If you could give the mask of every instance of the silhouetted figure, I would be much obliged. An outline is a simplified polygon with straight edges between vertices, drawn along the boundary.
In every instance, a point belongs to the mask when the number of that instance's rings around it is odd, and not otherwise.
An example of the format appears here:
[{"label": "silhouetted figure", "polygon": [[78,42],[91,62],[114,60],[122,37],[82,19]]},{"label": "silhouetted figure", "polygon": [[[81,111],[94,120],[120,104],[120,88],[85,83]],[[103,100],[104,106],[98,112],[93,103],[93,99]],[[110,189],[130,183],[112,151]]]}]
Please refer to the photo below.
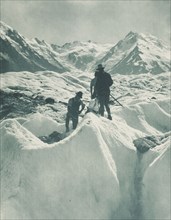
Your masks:
[{"label": "silhouetted figure", "polygon": [[[83,110],[85,107],[85,105],[81,100],[83,93],[79,91],[79,92],[76,93],[76,96],[70,99],[69,98],[68,105],[68,111],[66,117],[66,132],[70,131],[69,130],[69,122],[71,118],[72,121],[73,129],[75,129],[77,127],[78,123],[78,119],[79,115]],[[80,107],[81,105],[81,109],[80,111]]]},{"label": "silhouetted figure", "polygon": [[96,96],[98,99],[100,105],[99,110],[99,114],[103,116],[104,116],[104,107],[105,107],[108,114],[108,119],[112,120],[111,114],[109,106],[110,87],[113,83],[113,81],[109,73],[106,73],[104,70],[104,66],[103,68],[102,64],[99,64],[97,69],[96,72],[97,72],[96,75],[97,78],[96,81],[94,88],[96,95]]}]

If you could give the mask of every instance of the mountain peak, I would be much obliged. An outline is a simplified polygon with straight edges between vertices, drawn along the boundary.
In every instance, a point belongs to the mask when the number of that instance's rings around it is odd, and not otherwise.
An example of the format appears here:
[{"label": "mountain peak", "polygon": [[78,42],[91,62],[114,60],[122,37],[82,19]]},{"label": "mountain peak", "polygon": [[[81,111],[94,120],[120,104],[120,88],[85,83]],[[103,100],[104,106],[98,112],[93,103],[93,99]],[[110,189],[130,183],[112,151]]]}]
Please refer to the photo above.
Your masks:
[{"label": "mountain peak", "polygon": [[[170,51],[161,40],[149,34],[144,34],[131,31],[121,40],[116,45],[108,44],[102,44],[94,42],[90,40],[86,41],[75,41],[67,43],[62,46],[55,45],[51,45],[42,40],[35,38],[31,41],[22,36],[22,35],[1,21],[0,23],[1,27],[0,34],[1,46],[1,54],[0,58],[3,64],[3,67],[1,71],[5,72],[12,71],[18,71],[22,70],[35,71],[48,69],[53,71],[64,72],[76,68],[85,71],[94,69],[94,66],[99,63],[103,64],[109,73],[132,74],[149,72],[156,73],[170,71]],[[19,58],[20,62],[18,63]]]},{"label": "mountain peak", "polygon": [[149,41],[158,41],[160,40],[156,37],[148,33],[139,33],[131,31],[126,35],[124,40],[126,40],[135,39],[136,41],[140,40]]},{"label": "mountain peak", "polygon": [[138,33],[130,31],[123,40],[121,40],[113,47],[110,50],[101,60],[100,62],[104,64],[107,72],[113,73],[128,74],[145,73],[149,72],[154,73],[158,73],[170,71],[170,55],[169,50],[165,44],[160,40],[156,37],[149,34]]},{"label": "mountain peak", "polygon": [[128,40],[133,39],[137,40],[140,35],[140,34],[136,32],[131,31],[125,36],[125,40]]},{"label": "mountain peak", "polygon": [[128,37],[133,36],[137,36],[139,34],[136,32],[131,31],[125,36]]},{"label": "mountain peak", "polygon": [[10,31],[14,31],[13,28],[12,28],[2,21],[0,21],[0,28],[1,34],[3,33],[6,34],[10,29]]}]

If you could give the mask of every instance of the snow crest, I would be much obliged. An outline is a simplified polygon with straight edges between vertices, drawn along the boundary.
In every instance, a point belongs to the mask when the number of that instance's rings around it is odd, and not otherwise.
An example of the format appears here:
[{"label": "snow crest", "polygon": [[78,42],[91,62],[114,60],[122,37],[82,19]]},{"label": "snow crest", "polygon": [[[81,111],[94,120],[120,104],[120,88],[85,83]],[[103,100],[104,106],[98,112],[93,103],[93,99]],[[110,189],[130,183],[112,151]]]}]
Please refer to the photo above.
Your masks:
[{"label": "snow crest", "polygon": [[[127,108],[120,110],[116,110],[114,119],[110,121],[102,117],[89,113],[83,118],[77,129],[64,139],[57,143],[49,144],[44,143],[37,137],[40,135],[49,134],[53,129],[59,132],[64,132],[64,125],[56,123],[39,114],[35,114],[36,123],[33,117],[26,121],[11,119],[4,120],[1,124],[1,135],[2,139],[1,146],[1,179],[2,199],[1,203],[2,219],[115,219],[157,219],[158,215],[162,219],[170,217],[169,207],[170,201],[169,195],[170,185],[168,171],[170,164],[170,159],[169,155],[170,147],[170,132],[158,128],[163,128],[163,120],[158,121],[156,127],[152,122],[147,120],[146,114],[150,110],[143,105],[139,105],[137,109]],[[162,141],[145,153],[140,153],[134,145],[134,140],[153,134],[154,136],[166,134]],[[132,114],[138,120],[146,121],[138,128],[133,125],[129,119]],[[47,124],[46,129],[39,130],[39,125],[44,126]],[[162,109],[157,108],[157,112],[164,114]],[[152,105],[153,113],[157,105]],[[121,118],[124,114],[126,119]],[[169,117],[165,112],[165,117]]]}]

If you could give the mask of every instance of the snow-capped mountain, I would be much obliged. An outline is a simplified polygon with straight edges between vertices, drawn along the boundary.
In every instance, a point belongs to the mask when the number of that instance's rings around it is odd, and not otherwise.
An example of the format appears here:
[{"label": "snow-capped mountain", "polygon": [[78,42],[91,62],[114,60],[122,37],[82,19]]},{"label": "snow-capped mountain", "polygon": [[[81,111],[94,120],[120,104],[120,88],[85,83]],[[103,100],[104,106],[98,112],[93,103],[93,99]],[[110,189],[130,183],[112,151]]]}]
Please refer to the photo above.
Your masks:
[{"label": "snow-capped mountain", "polygon": [[120,41],[106,53],[106,55],[100,60],[96,63],[103,63],[105,66],[107,71],[111,73],[129,74],[140,73],[146,73],[148,72],[156,74],[159,73],[169,71],[171,70],[170,63],[170,51],[168,47],[164,45],[164,43],[155,37],[151,35],[140,34],[132,32],[130,32],[124,39]]},{"label": "snow-capped mountain", "polygon": [[27,39],[7,25],[1,21],[0,40],[1,50],[0,52],[1,68],[0,72],[17,71],[22,71],[24,70],[33,72],[41,70],[48,70],[60,73],[68,71],[72,72],[79,71],[85,71],[90,72],[94,71],[99,63],[101,63],[105,66],[105,70],[112,74],[118,73],[123,74],[130,74],[145,73],[149,72],[155,74],[159,73],[171,71],[170,62],[170,50],[165,44],[154,36],[141,34],[130,32],[123,40],[119,41],[116,45],[112,44],[101,44],[89,41],[83,42],[75,41],[71,43],[67,43],[62,46],[47,43],[36,38],[29,40]]},{"label": "snow-capped mountain", "polygon": [[60,73],[65,72],[63,71],[69,70],[64,66],[62,65],[58,55],[52,48],[49,44],[44,41],[41,41],[37,39],[36,38],[31,41],[24,37],[16,31],[4,23],[2,21],[0,24],[0,46],[1,44],[0,58],[2,66],[0,72],[17,71],[21,71],[25,70],[33,72],[41,70],[49,70],[56,71]]},{"label": "snow-capped mountain", "polygon": [[57,46],[56,48],[54,44],[53,47],[53,48],[58,51],[60,51],[60,55],[61,59],[65,59],[67,61],[66,62],[83,71],[88,70],[92,68],[92,63],[94,63],[94,61],[99,60],[104,56],[104,54],[108,52],[113,45],[111,44],[99,44],[95,42],[87,41],[88,42],[73,41],[75,42],[65,44],[60,48]]}]

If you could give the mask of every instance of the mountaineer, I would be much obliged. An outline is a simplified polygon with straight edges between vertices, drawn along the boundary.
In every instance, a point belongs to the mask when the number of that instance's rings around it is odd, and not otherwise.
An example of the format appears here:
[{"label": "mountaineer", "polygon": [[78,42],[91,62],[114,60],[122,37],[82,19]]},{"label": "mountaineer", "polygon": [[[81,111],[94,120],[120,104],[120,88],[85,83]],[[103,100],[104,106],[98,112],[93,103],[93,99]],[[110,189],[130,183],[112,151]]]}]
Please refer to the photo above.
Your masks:
[{"label": "mountaineer", "polygon": [[108,119],[112,120],[112,118],[109,105],[110,87],[113,83],[113,81],[109,73],[105,72],[103,67],[102,64],[99,64],[97,68],[95,73],[96,75],[96,81],[94,87],[95,95],[97,98],[99,102],[100,107],[99,108],[99,114],[102,116],[104,116],[104,109],[105,107],[108,114]]},{"label": "mountaineer", "polygon": [[[85,108],[85,104],[83,103],[81,99],[83,94],[80,90],[79,92],[76,93],[75,97],[71,98],[72,99],[69,99],[67,107],[68,112],[67,110],[67,112],[65,124],[66,128],[66,132],[70,131],[69,130],[69,122],[71,118],[72,121],[73,129],[77,129],[76,128],[78,124],[78,119],[79,115],[83,110]],[[81,110],[80,108],[81,105]]]}]

